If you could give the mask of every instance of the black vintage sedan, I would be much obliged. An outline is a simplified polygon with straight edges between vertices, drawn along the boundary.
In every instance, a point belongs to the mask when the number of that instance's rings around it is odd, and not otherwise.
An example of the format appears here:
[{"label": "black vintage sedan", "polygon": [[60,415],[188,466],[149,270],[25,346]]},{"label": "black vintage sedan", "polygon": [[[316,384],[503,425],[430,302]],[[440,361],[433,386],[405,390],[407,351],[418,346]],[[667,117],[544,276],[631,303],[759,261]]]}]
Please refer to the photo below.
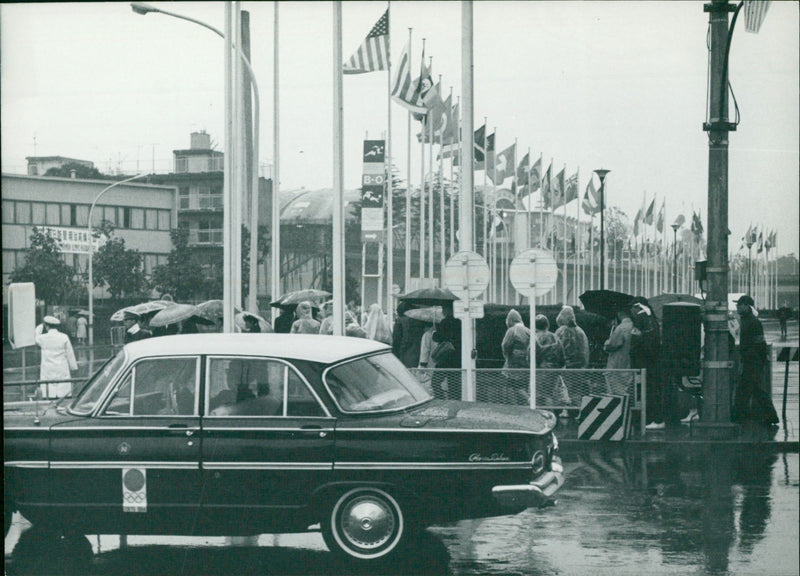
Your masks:
[{"label": "black vintage sedan", "polygon": [[424,526],[462,519],[518,513],[526,508],[547,506],[563,482],[552,413],[527,408],[433,399],[385,345],[370,340],[344,337],[272,334],[201,334],[153,338],[129,344],[95,373],[75,399],[47,405],[10,407],[4,411],[4,453],[6,532],[12,510],[17,510],[36,526],[55,533],[100,534],[243,535],[321,530],[328,547],[338,555],[367,562],[381,561],[407,548]]}]

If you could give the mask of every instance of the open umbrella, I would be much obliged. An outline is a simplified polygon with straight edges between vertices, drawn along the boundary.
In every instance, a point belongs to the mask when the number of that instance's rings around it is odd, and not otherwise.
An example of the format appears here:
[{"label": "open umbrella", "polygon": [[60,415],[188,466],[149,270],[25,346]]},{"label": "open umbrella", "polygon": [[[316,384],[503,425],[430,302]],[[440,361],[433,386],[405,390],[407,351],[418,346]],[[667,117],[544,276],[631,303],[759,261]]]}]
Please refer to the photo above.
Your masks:
[{"label": "open umbrella", "polygon": [[274,331],[271,324],[267,320],[260,316],[249,312],[239,312],[235,315],[234,322],[235,325],[242,333],[245,329],[246,324],[245,319],[248,317],[252,317],[256,319],[261,333],[271,333]]},{"label": "open umbrella", "polygon": [[444,317],[441,306],[433,306],[431,307],[411,309],[404,312],[404,315],[412,319],[428,323],[439,323]]},{"label": "open umbrella", "polygon": [[167,302],[159,300],[154,301],[149,301],[126,307],[116,311],[109,319],[113,322],[118,322],[122,321],[126,312],[130,312],[139,316],[145,316],[149,314],[154,314],[175,304],[172,302]]},{"label": "open umbrella", "polygon": [[630,308],[634,300],[633,296],[623,293],[610,290],[590,290],[583,293],[580,298],[586,310],[612,319],[620,309]]},{"label": "open umbrella", "polygon": [[323,301],[331,297],[331,293],[327,291],[316,289],[304,289],[287,293],[271,304],[271,306],[284,307],[291,305],[295,305],[305,301],[318,304]]},{"label": "open umbrella", "polygon": [[686,302],[701,305],[703,305],[703,301],[699,298],[687,294],[665,293],[649,298],[648,297],[648,302],[656,317],[660,322],[662,318],[662,313],[664,305],[679,302]]},{"label": "open umbrella", "polygon": [[415,290],[404,295],[399,296],[398,299],[404,301],[414,304],[427,305],[433,306],[440,305],[447,302],[451,302],[460,299],[448,289],[434,287],[432,288],[424,288]]},{"label": "open umbrella", "polygon": [[157,312],[152,318],[149,325],[152,328],[165,326],[183,321],[193,317],[198,323],[207,324],[211,324],[212,322],[200,314],[197,306],[188,304],[176,303],[171,306],[165,308]]},{"label": "open umbrella", "polygon": [[[214,322],[221,320],[223,317],[223,300],[213,299],[201,303],[197,305],[198,315]],[[239,314],[242,310],[238,306],[234,306],[234,312]]]}]

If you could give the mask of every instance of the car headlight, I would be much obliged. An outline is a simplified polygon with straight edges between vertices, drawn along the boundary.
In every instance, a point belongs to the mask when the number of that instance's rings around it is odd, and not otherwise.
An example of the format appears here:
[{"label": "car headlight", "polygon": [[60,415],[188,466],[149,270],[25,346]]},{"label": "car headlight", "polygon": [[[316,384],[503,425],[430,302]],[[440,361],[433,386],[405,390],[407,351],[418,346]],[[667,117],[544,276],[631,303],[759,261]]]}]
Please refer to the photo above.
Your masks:
[{"label": "car headlight", "polygon": [[533,456],[532,461],[532,471],[535,476],[539,475],[544,470],[547,459],[545,453],[541,451],[536,451]]}]

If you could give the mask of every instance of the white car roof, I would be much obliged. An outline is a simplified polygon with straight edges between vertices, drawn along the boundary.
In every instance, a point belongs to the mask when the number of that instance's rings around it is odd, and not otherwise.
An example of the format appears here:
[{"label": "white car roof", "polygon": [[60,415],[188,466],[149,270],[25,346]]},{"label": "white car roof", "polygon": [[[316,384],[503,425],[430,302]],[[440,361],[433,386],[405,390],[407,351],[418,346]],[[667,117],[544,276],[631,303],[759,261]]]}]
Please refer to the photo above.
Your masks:
[{"label": "white car roof", "polygon": [[127,344],[124,348],[131,359],[156,356],[203,355],[233,355],[278,357],[295,360],[302,360],[329,364],[351,357],[378,351],[390,350],[390,346],[369,339],[338,336],[299,334],[202,333],[198,334],[176,335],[148,338]]}]

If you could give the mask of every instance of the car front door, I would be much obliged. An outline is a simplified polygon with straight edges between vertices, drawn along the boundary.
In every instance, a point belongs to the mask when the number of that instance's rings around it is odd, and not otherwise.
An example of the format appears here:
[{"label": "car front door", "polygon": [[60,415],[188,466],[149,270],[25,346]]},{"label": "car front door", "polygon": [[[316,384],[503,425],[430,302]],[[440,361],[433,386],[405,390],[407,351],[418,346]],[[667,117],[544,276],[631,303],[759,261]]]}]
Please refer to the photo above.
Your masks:
[{"label": "car front door", "polygon": [[90,524],[95,530],[105,526],[131,532],[150,531],[152,526],[161,526],[165,532],[186,532],[199,507],[201,486],[199,466],[201,448],[199,408],[201,362],[199,356],[141,359],[120,376],[107,400],[94,416],[62,424],[53,429],[51,459],[53,500],[59,502],[67,513],[75,516],[75,522]]},{"label": "car front door", "polygon": [[308,384],[290,363],[277,359],[226,356],[206,358],[206,394],[203,421],[202,475],[204,484],[203,499],[204,518],[216,517],[217,521],[230,527],[229,533],[247,530],[246,525],[262,529],[268,520],[291,521],[293,511],[298,518],[308,506],[313,488],[328,481],[332,475],[335,419],[330,416]]}]

